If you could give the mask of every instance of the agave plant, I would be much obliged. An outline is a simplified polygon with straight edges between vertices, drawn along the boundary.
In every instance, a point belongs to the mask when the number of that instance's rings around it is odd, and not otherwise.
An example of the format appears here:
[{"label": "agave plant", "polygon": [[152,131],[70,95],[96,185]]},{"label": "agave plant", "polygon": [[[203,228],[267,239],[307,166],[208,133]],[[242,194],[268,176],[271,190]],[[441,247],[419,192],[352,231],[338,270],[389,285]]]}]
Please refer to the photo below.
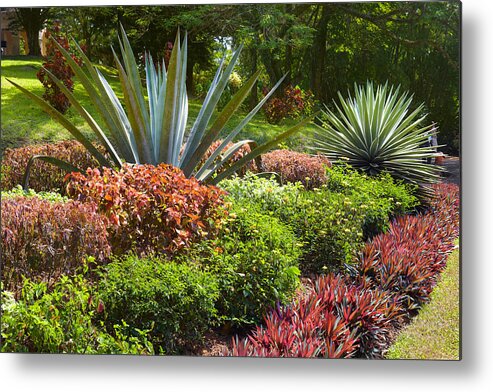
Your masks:
[{"label": "agave plant", "polygon": [[[240,54],[241,46],[233,53],[231,61],[226,65],[223,59],[215,75],[199,113],[191,129],[187,133],[186,128],[188,116],[188,101],[186,89],[187,39],[186,34],[182,42],[178,31],[167,70],[164,63],[156,67],[150,54],[145,55],[145,89],[142,82],[137,63],[127,36],[122,28],[120,43],[122,62],[113,49],[113,52],[123,93],[123,104],[101,72],[92,64],[76,42],[77,53],[83,61],[83,66],[79,66],[68,52],[54,40],[53,41],[63,55],[87,93],[90,100],[104,122],[105,127],[99,124],[59,79],[47,70],[48,74],[91,128],[98,140],[107,150],[111,160],[107,159],[73,123],[42,99],[11,80],[8,81],[28,96],[53,118],[62,125],[93,154],[101,165],[121,167],[123,162],[152,164],[167,163],[182,169],[187,177],[194,176],[199,180],[215,183],[235,172],[244,164],[270,149],[308,123],[310,119],[301,122],[260,147],[252,139],[237,142],[223,152],[228,143],[232,141],[269,98],[282,81],[282,78],[256,107],[226,136],[221,144],[200,168],[196,166],[247,96],[259,75],[258,71],[242,86],[210,125],[214,112]],[[237,151],[246,143],[250,144],[252,151],[219,175],[214,174]],[[34,157],[57,165],[68,171],[78,170],[72,166],[44,156]],[[109,132],[110,138],[104,132],[103,127]]]},{"label": "agave plant", "polygon": [[327,108],[321,115],[321,125],[314,141],[314,148],[331,159],[345,159],[352,166],[373,175],[386,171],[396,178],[422,186],[420,190],[426,190],[426,184],[433,183],[439,180],[440,167],[426,163],[426,159],[436,156],[436,151],[427,144],[431,125],[423,125],[425,118],[422,114],[423,104],[410,113],[412,98],[407,92],[400,94],[400,87],[395,88],[380,84],[375,90],[371,82],[367,82],[366,87],[355,85],[355,96],[344,99],[339,91],[340,105],[335,104],[337,114]]}]

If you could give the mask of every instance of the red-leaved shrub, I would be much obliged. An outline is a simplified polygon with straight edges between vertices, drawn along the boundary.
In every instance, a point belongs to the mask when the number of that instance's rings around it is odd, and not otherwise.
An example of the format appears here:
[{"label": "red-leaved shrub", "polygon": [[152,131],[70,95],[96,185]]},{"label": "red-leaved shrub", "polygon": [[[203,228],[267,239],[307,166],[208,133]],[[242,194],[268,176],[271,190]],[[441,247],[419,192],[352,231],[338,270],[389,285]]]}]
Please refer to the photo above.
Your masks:
[{"label": "red-leaved shrub", "polygon": [[[238,161],[246,155],[251,152],[251,148],[248,144],[244,144],[237,152],[235,152],[232,156],[223,166],[215,172],[220,173],[224,171],[229,167]],[[224,140],[220,139],[213,142],[204,155],[198,166],[199,167],[205,162],[220,145]],[[254,171],[257,167],[256,161],[252,160],[245,165],[241,168],[237,172],[240,176],[245,174],[249,170]],[[226,147],[220,152],[223,154],[231,147],[235,144],[231,142],[226,145]],[[220,161],[218,156],[215,161],[216,162]]]},{"label": "red-leaved shrub", "polygon": [[278,308],[265,316],[265,325],[257,328],[248,338],[242,341],[234,340],[229,355],[238,356],[310,357],[345,358],[354,357],[378,357],[387,343],[390,333],[396,322],[400,310],[393,298],[383,291],[365,289],[350,283],[345,277],[331,274],[318,278],[308,293],[302,294],[289,306]]},{"label": "red-leaved shrub", "polygon": [[305,91],[298,86],[294,87],[289,85],[283,90],[283,94],[279,97],[272,97],[264,106],[264,111],[267,121],[272,124],[276,124],[285,118],[296,118],[303,114],[308,116],[312,113],[315,103],[313,93],[309,90]]},{"label": "red-leaved shrub", "polygon": [[215,234],[219,226],[224,211],[221,207],[223,191],[216,187],[202,185],[194,178],[187,179],[180,169],[164,164],[156,166],[148,165],[125,165],[118,171],[108,168],[87,170],[87,176],[80,173],[70,173],[67,191],[69,196],[78,200],[94,202],[98,205],[99,211],[109,218],[109,230],[113,252],[120,253],[133,249],[140,253],[173,252],[187,246],[194,241]]},{"label": "red-leaved shrub", "polygon": [[439,184],[434,187],[435,195],[431,201],[431,211],[424,215],[399,217],[392,224],[388,232],[374,237],[372,241],[366,245],[362,253],[359,268],[362,280],[366,286],[376,287],[395,293],[404,308],[410,316],[427,300],[436,282],[438,274],[445,267],[447,256],[454,247],[454,241],[459,233],[459,190],[457,186],[452,184]]},{"label": "red-leaved shrub", "polygon": [[110,249],[106,227],[107,223],[106,218],[97,213],[95,204],[72,201],[66,203],[52,202],[35,197],[16,197],[2,200],[2,269],[4,289],[16,291],[21,287],[23,275],[29,278],[42,279],[50,284],[62,274],[74,273],[75,269],[81,266],[85,256],[93,256],[97,262],[104,262],[110,253]]},{"label": "red-leaved shrub", "polygon": [[[38,71],[37,76],[45,88],[43,98],[62,114],[68,110],[71,104],[67,97],[55,83],[46,71],[47,70],[63,83],[68,90],[73,91],[74,85],[72,78],[75,75],[62,53],[50,38],[52,38],[61,46],[66,50],[70,52],[69,42],[66,36],[61,32],[61,24],[56,20],[51,27],[46,31],[47,43],[47,61],[43,62],[43,67]],[[83,62],[74,55],[71,56],[80,66]]]},{"label": "red-leaved shrub", "polygon": [[287,150],[275,150],[262,155],[262,171],[267,172],[274,172],[279,174],[282,182],[295,182],[299,181],[304,185],[306,189],[311,189],[322,186],[327,180],[326,170],[325,167],[331,167],[331,162],[326,158],[322,156],[313,156],[308,154]]},{"label": "red-leaved shrub", "polygon": [[[1,190],[9,190],[18,184],[22,185],[23,176],[27,165],[30,158],[35,155],[47,155],[68,162],[82,170],[85,170],[90,167],[98,167],[98,163],[82,144],[76,141],[61,141],[61,142],[39,145],[28,146],[12,149],[6,149],[3,155],[1,173]],[[67,173],[63,170],[49,163],[38,160],[32,164],[29,183],[29,187],[38,192],[43,191],[52,191],[58,189],[63,195],[65,191],[64,178]],[[104,152],[103,148],[99,147],[100,151]]]}]

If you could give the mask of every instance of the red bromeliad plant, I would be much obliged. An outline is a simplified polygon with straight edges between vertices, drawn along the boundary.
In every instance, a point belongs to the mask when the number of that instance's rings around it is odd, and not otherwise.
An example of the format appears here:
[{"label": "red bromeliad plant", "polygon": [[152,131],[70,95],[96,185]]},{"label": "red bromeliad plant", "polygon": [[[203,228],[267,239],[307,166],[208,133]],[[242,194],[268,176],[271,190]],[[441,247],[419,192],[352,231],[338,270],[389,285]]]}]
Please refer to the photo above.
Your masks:
[{"label": "red bromeliad plant", "polygon": [[424,215],[401,217],[394,221],[387,233],[379,235],[366,245],[355,275],[351,279],[345,276],[329,274],[318,278],[305,293],[301,293],[290,305],[272,311],[265,316],[264,326],[260,326],[245,339],[233,339],[232,348],[223,354],[232,356],[315,357],[344,358],[352,357],[381,358],[388,345],[391,332],[428,299],[439,272],[444,268],[448,254],[454,246],[454,241],[458,234],[459,214],[459,187],[448,184],[434,185],[435,195],[430,203],[430,212]]},{"label": "red bromeliad plant", "polygon": [[375,287],[395,293],[404,309],[411,315],[427,300],[435,284],[439,272],[445,267],[447,256],[454,246],[454,241],[458,234],[459,226],[459,191],[457,186],[448,184],[441,184],[434,187],[435,195],[431,201],[432,211],[425,215],[400,217],[395,220],[387,233],[378,235],[363,250],[359,268],[361,279],[366,287]]},{"label": "red bromeliad plant", "polygon": [[140,253],[165,252],[174,252],[201,238],[213,235],[217,232],[224,212],[222,199],[223,191],[213,186],[202,185],[194,178],[187,179],[181,170],[170,165],[162,164],[157,166],[147,165],[125,165],[119,172],[105,167],[102,171],[96,169],[87,169],[87,176],[80,173],[72,173],[68,175],[70,181],[67,187],[67,194],[75,199],[95,202],[101,212],[109,218],[110,223],[109,230],[114,252],[121,253],[133,248]]},{"label": "red bromeliad plant", "polygon": [[238,356],[306,357],[348,358],[357,357],[380,357],[401,310],[392,297],[386,292],[361,288],[348,282],[345,277],[331,274],[318,278],[307,294],[300,294],[298,299],[288,306],[278,308],[265,316],[263,327],[259,327],[245,340],[234,339],[229,355]]},{"label": "red bromeliad plant", "polygon": [[[47,73],[46,70],[50,72],[57,78],[72,92],[74,88],[74,83],[72,79],[75,74],[67,63],[62,53],[49,38],[53,37],[56,42],[69,52],[69,43],[67,37],[62,34],[60,22],[56,21],[51,29],[47,30],[46,34],[47,40],[47,55],[48,59],[43,63],[43,67],[38,71],[37,76],[45,88],[45,92],[42,97],[62,114],[68,110],[71,104],[69,100]],[[83,62],[73,54],[72,57],[80,66]]]}]

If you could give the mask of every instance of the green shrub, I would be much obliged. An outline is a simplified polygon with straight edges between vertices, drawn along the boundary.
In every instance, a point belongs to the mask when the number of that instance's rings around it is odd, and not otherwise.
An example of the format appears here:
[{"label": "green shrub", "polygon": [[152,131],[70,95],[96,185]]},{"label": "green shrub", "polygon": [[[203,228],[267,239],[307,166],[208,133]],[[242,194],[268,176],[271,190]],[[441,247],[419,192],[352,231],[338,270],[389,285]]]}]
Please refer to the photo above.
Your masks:
[{"label": "green shrub", "polygon": [[43,191],[37,192],[32,189],[30,189],[26,192],[23,190],[21,185],[17,185],[9,191],[1,191],[1,198],[4,199],[16,197],[20,196],[29,197],[35,197],[52,202],[68,202],[69,198],[60,194],[56,192],[47,192]]},{"label": "green shrub", "polygon": [[398,215],[402,215],[410,212],[420,203],[415,195],[416,191],[416,187],[411,185],[396,181],[387,173],[372,177],[352,169],[346,165],[342,166],[334,166],[327,170],[328,178],[326,184],[329,191],[342,193],[350,197],[352,201],[358,205],[367,207],[364,221],[363,230],[364,240],[368,239],[388,229],[390,218]]},{"label": "green shrub", "polygon": [[104,313],[104,309],[93,289],[81,275],[70,277],[63,275],[49,293],[46,283],[39,283],[26,279],[19,299],[15,300],[13,292],[2,291],[2,310],[0,351],[5,352],[65,353],[104,354],[154,354],[153,348],[147,338],[147,332],[132,328],[125,324],[119,324],[112,326],[115,332],[114,336],[108,334],[103,325],[96,322],[94,317],[98,313]]},{"label": "green shrub", "polygon": [[231,324],[250,324],[259,322],[264,312],[278,302],[284,303],[290,300],[299,284],[298,260],[300,253],[300,247],[292,231],[275,217],[264,214],[250,204],[237,203],[233,207],[222,231],[216,239],[198,245],[188,256],[189,260],[201,263],[205,268],[216,276],[219,283],[220,295],[217,304],[221,321]]},{"label": "green shrub", "polygon": [[263,210],[271,214],[290,226],[303,244],[303,252],[301,270],[305,273],[317,273],[339,268],[342,264],[352,262],[363,243],[362,238],[362,231],[367,207],[358,205],[351,197],[340,193],[330,192],[325,186],[311,191],[304,190],[301,184],[287,184],[283,186],[278,185],[273,179],[253,178],[243,180],[233,179],[221,182],[221,186],[229,192],[228,198],[234,203],[247,203],[256,205]]},{"label": "green shrub", "polygon": [[201,341],[203,334],[215,319],[216,311],[214,306],[218,296],[217,283],[213,275],[199,270],[196,266],[165,261],[152,257],[140,259],[132,254],[123,258],[117,259],[105,266],[101,273],[99,285],[99,292],[106,309],[106,325],[123,322],[143,330],[151,330],[153,344],[156,350],[168,354],[181,353],[191,348],[192,345]]}]

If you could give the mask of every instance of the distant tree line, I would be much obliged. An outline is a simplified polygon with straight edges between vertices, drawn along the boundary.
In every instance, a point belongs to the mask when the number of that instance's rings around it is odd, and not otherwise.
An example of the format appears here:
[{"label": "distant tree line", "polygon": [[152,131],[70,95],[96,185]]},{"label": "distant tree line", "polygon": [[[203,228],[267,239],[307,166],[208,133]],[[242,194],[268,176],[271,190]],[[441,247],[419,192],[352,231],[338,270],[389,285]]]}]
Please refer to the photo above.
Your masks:
[{"label": "distant tree line", "polygon": [[226,40],[235,46],[244,43],[239,74],[245,78],[260,68],[264,73],[250,99],[250,105],[254,105],[261,97],[263,87],[270,87],[283,75],[287,73],[286,82],[312,91],[319,102],[330,105],[339,90],[344,94],[356,83],[361,84],[368,80],[399,85],[413,93],[416,104],[425,102],[429,120],[437,123],[440,129],[439,142],[447,145],[446,151],[457,153],[459,146],[460,38],[460,2],[402,2],[209,5],[188,5],[93,7],[18,9],[17,25],[39,27],[39,18],[44,23],[57,19],[61,20],[65,31],[83,44],[90,59],[112,65],[111,46],[118,49],[118,25],[123,25],[135,50],[141,55],[147,49],[156,60],[165,57],[168,42],[173,42],[178,27],[188,32],[189,49],[187,87],[192,94],[197,83],[194,78],[198,71],[208,70],[214,62],[221,42]]}]

